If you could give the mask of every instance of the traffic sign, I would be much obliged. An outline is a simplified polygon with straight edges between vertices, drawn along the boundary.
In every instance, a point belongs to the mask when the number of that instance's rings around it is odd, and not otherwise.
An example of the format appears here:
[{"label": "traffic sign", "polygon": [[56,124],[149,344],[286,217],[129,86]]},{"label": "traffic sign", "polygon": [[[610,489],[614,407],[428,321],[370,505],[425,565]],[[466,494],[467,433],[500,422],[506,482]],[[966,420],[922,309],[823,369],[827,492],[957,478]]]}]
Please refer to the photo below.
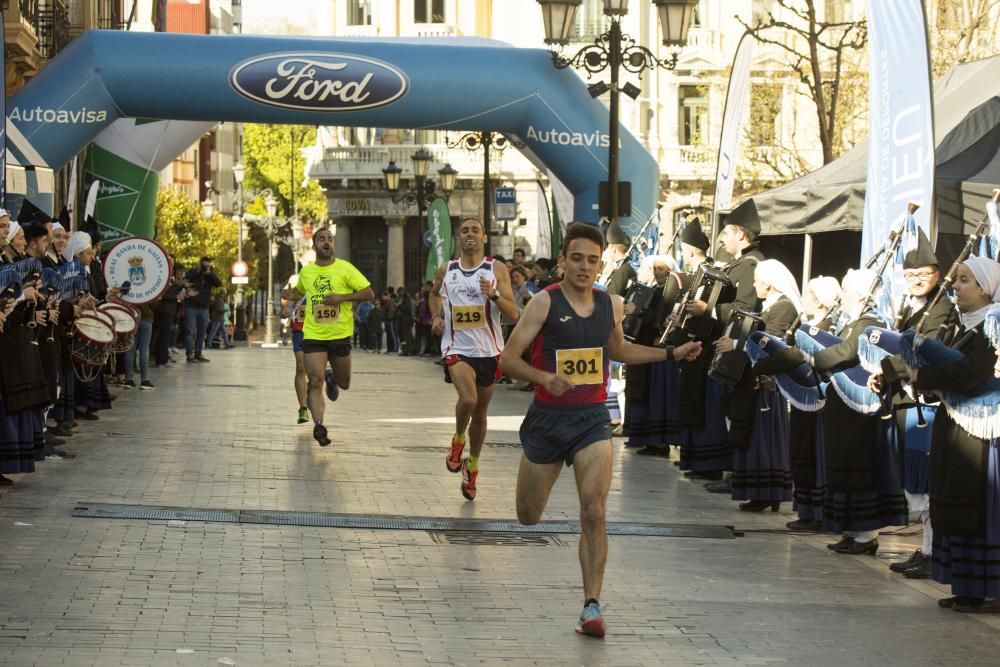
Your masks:
[{"label": "traffic sign", "polygon": [[517,209],[516,192],[515,188],[509,187],[496,188],[494,195],[494,211],[495,219],[501,221],[510,221],[517,219]]},{"label": "traffic sign", "polygon": [[233,285],[248,284],[249,280],[248,276],[234,276],[230,278]]},{"label": "traffic sign", "polygon": [[[237,260],[232,263],[231,268],[231,275],[234,277],[246,277],[248,274],[248,265],[245,261]],[[242,285],[246,283],[246,281],[242,281]],[[233,284],[237,284],[235,280]]]}]

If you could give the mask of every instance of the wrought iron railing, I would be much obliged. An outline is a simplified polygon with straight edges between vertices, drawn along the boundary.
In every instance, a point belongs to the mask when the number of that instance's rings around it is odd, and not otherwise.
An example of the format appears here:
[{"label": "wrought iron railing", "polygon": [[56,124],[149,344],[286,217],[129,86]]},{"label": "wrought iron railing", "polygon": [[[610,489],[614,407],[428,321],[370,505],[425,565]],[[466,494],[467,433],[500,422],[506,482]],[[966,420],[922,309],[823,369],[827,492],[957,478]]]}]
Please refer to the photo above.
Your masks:
[{"label": "wrought iron railing", "polygon": [[22,8],[27,3],[34,4],[37,13],[35,25],[38,38],[38,49],[44,58],[50,59],[70,43],[70,27],[67,7],[64,0],[21,0]]}]

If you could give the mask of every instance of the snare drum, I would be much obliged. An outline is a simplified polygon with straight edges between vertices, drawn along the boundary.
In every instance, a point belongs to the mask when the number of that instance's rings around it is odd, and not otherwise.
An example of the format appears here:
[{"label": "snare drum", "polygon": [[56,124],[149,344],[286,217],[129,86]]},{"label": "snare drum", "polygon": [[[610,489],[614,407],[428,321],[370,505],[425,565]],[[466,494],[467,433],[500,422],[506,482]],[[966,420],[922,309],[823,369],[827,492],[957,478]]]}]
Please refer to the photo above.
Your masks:
[{"label": "snare drum", "polygon": [[71,343],[70,356],[76,376],[83,382],[89,382],[97,379],[110,354],[115,335],[111,327],[102,319],[88,315],[84,315],[75,320],[73,326],[73,337]]},{"label": "snare drum", "polygon": [[115,303],[105,303],[98,306],[98,311],[110,316],[113,320],[112,329],[115,335],[111,351],[117,354],[126,352],[132,348],[139,325],[139,321],[134,309]]}]

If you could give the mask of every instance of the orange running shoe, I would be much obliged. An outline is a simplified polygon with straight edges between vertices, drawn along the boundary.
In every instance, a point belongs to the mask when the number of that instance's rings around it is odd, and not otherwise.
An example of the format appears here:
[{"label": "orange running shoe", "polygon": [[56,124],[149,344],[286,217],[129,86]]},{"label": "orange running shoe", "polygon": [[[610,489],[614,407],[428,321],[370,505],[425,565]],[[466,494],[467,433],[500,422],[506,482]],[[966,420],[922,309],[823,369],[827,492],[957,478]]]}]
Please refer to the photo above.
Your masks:
[{"label": "orange running shoe", "polygon": [[461,467],[463,480],[461,486],[461,492],[466,499],[471,501],[475,499],[477,490],[476,485],[479,470],[473,471],[468,470],[468,459],[463,459]]},{"label": "orange running shoe", "polygon": [[453,436],[449,453],[446,459],[446,467],[449,472],[456,473],[462,469],[462,460],[461,455],[464,449],[465,443],[457,441]]}]

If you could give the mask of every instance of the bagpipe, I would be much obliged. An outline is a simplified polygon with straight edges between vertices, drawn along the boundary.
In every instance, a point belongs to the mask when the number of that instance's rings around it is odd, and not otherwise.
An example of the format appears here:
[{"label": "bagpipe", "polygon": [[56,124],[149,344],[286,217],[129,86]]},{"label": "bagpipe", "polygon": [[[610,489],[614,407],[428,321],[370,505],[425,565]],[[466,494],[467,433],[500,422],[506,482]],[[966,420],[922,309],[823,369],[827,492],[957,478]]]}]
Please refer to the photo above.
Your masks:
[{"label": "bagpipe", "polygon": [[[951,418],[968,433],[978,438],[989,439],[1000,437],[1000,411],[997,407],[1000,402],[1000,380],[994,377],[987,380],[970,392],[962,394],[949,391],[934,391],[939,395]],[[922,336],[910,330],[902,334],[899,342],[900,354],[906,366],[911,370],[929,366],[945,365],[955,363],[963,359],[964,355],[957,348],[949,347],[939,340]]]},{"label": "bagpipe", "polygon": [[745,348],[746,355],[755,369],[763,369],[763,373],[774,377],[778,390],[793,407],[805,412],[814,412],[822,409],[825,404],[825,395],[822,389],[821,380],[809,363],[805,362],[800,352],[787,344],[783,339],[769,335],[762,331],[750,332],[748,343]]},{"label": "bagpipe", "polygon": [[[660,340],[660,344],[664,344],[673,332],[679,329],[685,332],[689,338],[706,341],[710,333],[711,320],[710,313],[714,310],[717,303],[726,303],[735,300],[736,290],[732,282],[724,271],[706,262],[700,265],[691,286],[678,303],[675,314],[680,317],[671,317]],[[700,300],[707,304],[705,322],[699,323],[697,318],[686,311],[684,305]]]},{"label": "bagpipe", "polygon": [[[866,415],[873,415],[879,412],[882,404],[881,397],[868,389],[869,372],[859,363],[848,368],[835,371],[830,374],[829,381],[845,404],[854,411]],[[839,336],[816,327],[802,325],[795,333],[796,346],[811,358],[823,350],[843,341]]]},{"label": "bagpipe", "polygon": [[21,278],[18,272],[11,268],[6,268],[0,271],[0,299],[5,300],[16,299],[20,297],[21,293]]},{"label": "bagpipe", "polygon": [[729,353],[716,351],[709,364],[708,376],[725,385],[732,387],[737,385],[745,372],[749,360],[744,351],[752,334],[764,328],[763,320],[755,314],[733,309],[722,337],[733,338],[737,341],[733,353]]},{"label": "bagpipe", "polygon": [[[20,274],[22,290],[27,284],[40,281],[43,268],[41,262],[37,258],[31,257],[25,257],[13,263],[13,267]],[[25,313],[25,324],[28,328],[33,329],[37,328],[37,323],[35,319],[36,305],[33,299],[27,302]],[[37,340],[32,342],[37,345]]]}]

